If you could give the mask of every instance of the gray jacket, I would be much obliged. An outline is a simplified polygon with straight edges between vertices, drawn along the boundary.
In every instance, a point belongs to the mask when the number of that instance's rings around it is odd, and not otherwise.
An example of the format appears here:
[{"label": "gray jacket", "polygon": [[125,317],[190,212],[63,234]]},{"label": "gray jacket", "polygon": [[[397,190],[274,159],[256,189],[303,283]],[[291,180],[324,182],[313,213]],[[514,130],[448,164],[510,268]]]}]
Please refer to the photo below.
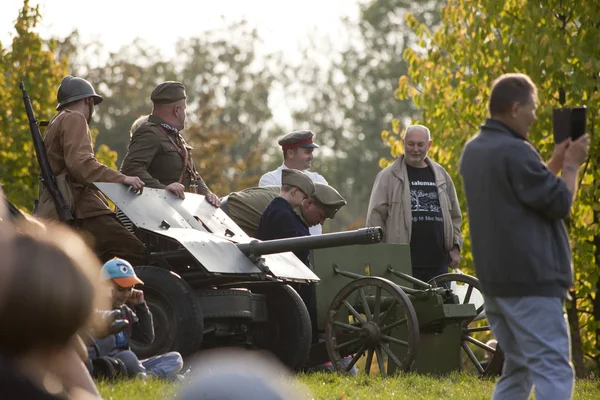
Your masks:
[{"label": "gray jacket", "polygon": [[572,196],[564,181],[546,168],[535,148],[532,144],[499,121],[488,119],[475,137],[466,144],[461,158],[460,171],[463,179],[468,209],[468,216],[476,274],[481,282],[483,291],[487,296],[512,297],[539,296],[568,298],[568,290],[573,283],[570,246],[563,220],[570,212]]}]

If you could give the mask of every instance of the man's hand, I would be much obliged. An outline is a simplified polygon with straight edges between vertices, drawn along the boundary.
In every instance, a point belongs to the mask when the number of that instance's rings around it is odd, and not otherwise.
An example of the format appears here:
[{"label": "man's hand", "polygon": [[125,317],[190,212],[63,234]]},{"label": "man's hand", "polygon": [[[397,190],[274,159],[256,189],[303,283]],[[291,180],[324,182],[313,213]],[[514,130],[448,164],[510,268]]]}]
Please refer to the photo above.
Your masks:
[{"label": "man's hand", "polygon": [[128,301],[135,305],[143,304],[145,302],[144,297],[143,291],[137,289],[133,289]]},{"label": "man's hand", "polygon": [[205,197],[208,202],[215,207],[220,207],[221,202],[219,198],[214,193],[210,192],[206,194]]},{"label": "man's hand", "polygon": [[585,160],[587,156],[589,149],[589,135],[585,134],[571,144],[566,151],[564,155],[563,165],[563,169],[567,167],[573,168],[578,168]]},{"label": "man's hand", "polygon": [[126,176],[124,182],[126,185],[130,186],[135,190],[137,191],[142,189],[145,185],[143,181],[138,177],[132,176]]},{"label": "man's hand", "polygon": [[185,186],[180,183],[176,182],[173,182],[165,187],[165,189],[171,192],[177,196],[182,199],[186,198],[185,197],[184,190],[185,192]]},{"label": "man's hand", "polygon": [[450,251],[449,253],[451,261],[450,262],[450,267],[453,269],[457,269],[460,262],[460,251],[458,247],[454,246]]},{"label": "man's hand", "polygon": [[556,175],[559,173],[563,165],[565,155],[567,150],[572,143],[570,137],[562,142],[556,145],[555,146],[553,153],[550,159],[547,164],[547,168],[551,171]]}]

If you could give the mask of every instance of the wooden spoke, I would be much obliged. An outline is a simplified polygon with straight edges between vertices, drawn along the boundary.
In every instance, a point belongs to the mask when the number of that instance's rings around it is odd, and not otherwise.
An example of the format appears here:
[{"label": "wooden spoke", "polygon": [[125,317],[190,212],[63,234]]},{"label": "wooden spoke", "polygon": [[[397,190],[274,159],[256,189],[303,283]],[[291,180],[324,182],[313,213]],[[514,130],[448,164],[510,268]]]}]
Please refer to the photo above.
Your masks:
[{"label": "wooden spoke", "polygon": [[358,338],[353,339],[335,346],[335,349],[338,350],[353,344],[359,343],[359,342],[364,339],[362,337],[358,337]]},{"label": "wooden spoke", "polygon": [[381,289],[380,287],[376,287],[375,301],[374,308],[373,318],[375,323],[378,324],[379,322],[380,315],[381,297]]},{"label": "wooden spoke", "polygon": [[381,346],[383,350],[387,353],[388,357],[388,359],[391,359],[398,367],[401,371],[403,368],[402,363],[396,356],[389,348],[386,344],[382,343]]},{"label": "wooden spoke", "polygon": [[387,341],[387,342],[391,342],[407,347],[409,345],[407,341],[403,341],[390,336],[385,335],[381,335],[381,339]]},{"label": "wooden spoke", "polygon": [[359,290],[360,299],[363,307],[363,311],[367,318],[367,321],[371,321],[373,319],[368,302],[366,296],[364,292],[364,288],[362,286]]},{"label": "wooden spoke", "polygon": [[354,355],[350,363],[346,366],[345,367],[345,372],[349,372],[363,354],[366,349],[366,346],[362,345],[364,346],[360,349],[360,351],[355,354]]},{"label": "wooden spoke", "polygon": [[464,299],[463,304],[468,304],[472,294],[473,290],[474,287],[471,285],[469,285]]},{"label": "wooden spoke", "polygon": [[471,361],[475,366],[480,374],[484,373],[484,369],[470,348],[469,348],[467,343],[463,341],[461,344],[461,346]]},{"label": "wooden spoke", "polygon": [[463,335],[463,339],[491,353],[495,353],[495,349],[476,339],[468,335]]},{"label": "wooden spoke", "polygon": [[367,322],[356,310],[347,300],[344,300],[343,303],[351,313],[359,322],[364,324],[365,323]]},{"label": "wooden spoke", "polygon": [[385,366],[383,358],[383,354],[380,346],[376,346],[375,349],[376,354],[378,363],[378,366],[381,374],[384,378],[387,375],[385,370]]},{"label": "wooden spoke", "polygon": [[374,351],[373,348],[369,348],[368,351],[367,358],[365,364],[365,372],[368,376],[370,373],[370,371],[373,358]]},{"label": "wooden spoke", "polygon": [[396,327],[404,324],[407,323],[407,319],[405,318],[403,318],[381,328],[381,332],[384,333]]},{"label": "wooden spoke", "polygon": [[337,326],[341,328],[348,329],[354,331],[360,331],[361,329],[361,328],[354,325],[349,324],[338,321],[333,321],[333,325]]},{"label": "wooden spoke", "polygon": [[394,298],[392,302],[388,308],[380,315],[380,321],[385,321],[385,319],[388,315],[389,312],[390,314],[390,310],[394,309],[397,304],[397,300]]},{"label": "wooden spoke", "polygon": [[490,331],[491,327],[488,325],[484,326],[471,328],[467,328],[466,331],[467,333],[484,332]]}]

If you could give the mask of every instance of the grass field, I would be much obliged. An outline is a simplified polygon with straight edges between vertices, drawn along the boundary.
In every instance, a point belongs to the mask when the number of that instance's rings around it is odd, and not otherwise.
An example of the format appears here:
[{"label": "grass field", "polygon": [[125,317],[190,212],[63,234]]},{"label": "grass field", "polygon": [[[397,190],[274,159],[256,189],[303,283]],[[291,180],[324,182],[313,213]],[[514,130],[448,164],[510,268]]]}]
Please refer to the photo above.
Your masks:
[{"label": "grass field", "polygon": [[[394,378],[382,379],[378,377],[354,376],[343,376],[335,374],[318,373],[298,376],[299,382],[306,386],[307,394],[306,399],[407,399],[415,400],[444,399],[490,399],[494,382],[490,380],[483,380],[470,375],[454,374],[441,378],[436,378],[413,374],[398,375]],[[98,386],[105,400],[154,399],[170,399],[176,392],[179,386],[154,380],[145,382],[137,381],[124,381],[116,384],[102,383]],[[576,383],[574,399],[579,400],[595,400],[600,399],[600,380],[581,380]]]}]

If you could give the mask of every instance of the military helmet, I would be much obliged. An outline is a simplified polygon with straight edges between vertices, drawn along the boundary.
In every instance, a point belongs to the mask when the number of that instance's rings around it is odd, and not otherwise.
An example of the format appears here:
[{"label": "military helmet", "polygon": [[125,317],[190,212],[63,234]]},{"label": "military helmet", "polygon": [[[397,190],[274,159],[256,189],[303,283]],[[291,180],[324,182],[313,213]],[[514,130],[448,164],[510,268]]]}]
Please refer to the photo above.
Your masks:
[{"label": "military helmet", "polygon": [[77,77],[69,76],[64,77],[57,91],[57,98],[58,104],[56,108],[58,110],[62,109],[65,105],[85,98],[92,97],[94,98],[94,104],[96,105],[103,101],[103,98],[96,93],[93,86],[87,80]]}]

